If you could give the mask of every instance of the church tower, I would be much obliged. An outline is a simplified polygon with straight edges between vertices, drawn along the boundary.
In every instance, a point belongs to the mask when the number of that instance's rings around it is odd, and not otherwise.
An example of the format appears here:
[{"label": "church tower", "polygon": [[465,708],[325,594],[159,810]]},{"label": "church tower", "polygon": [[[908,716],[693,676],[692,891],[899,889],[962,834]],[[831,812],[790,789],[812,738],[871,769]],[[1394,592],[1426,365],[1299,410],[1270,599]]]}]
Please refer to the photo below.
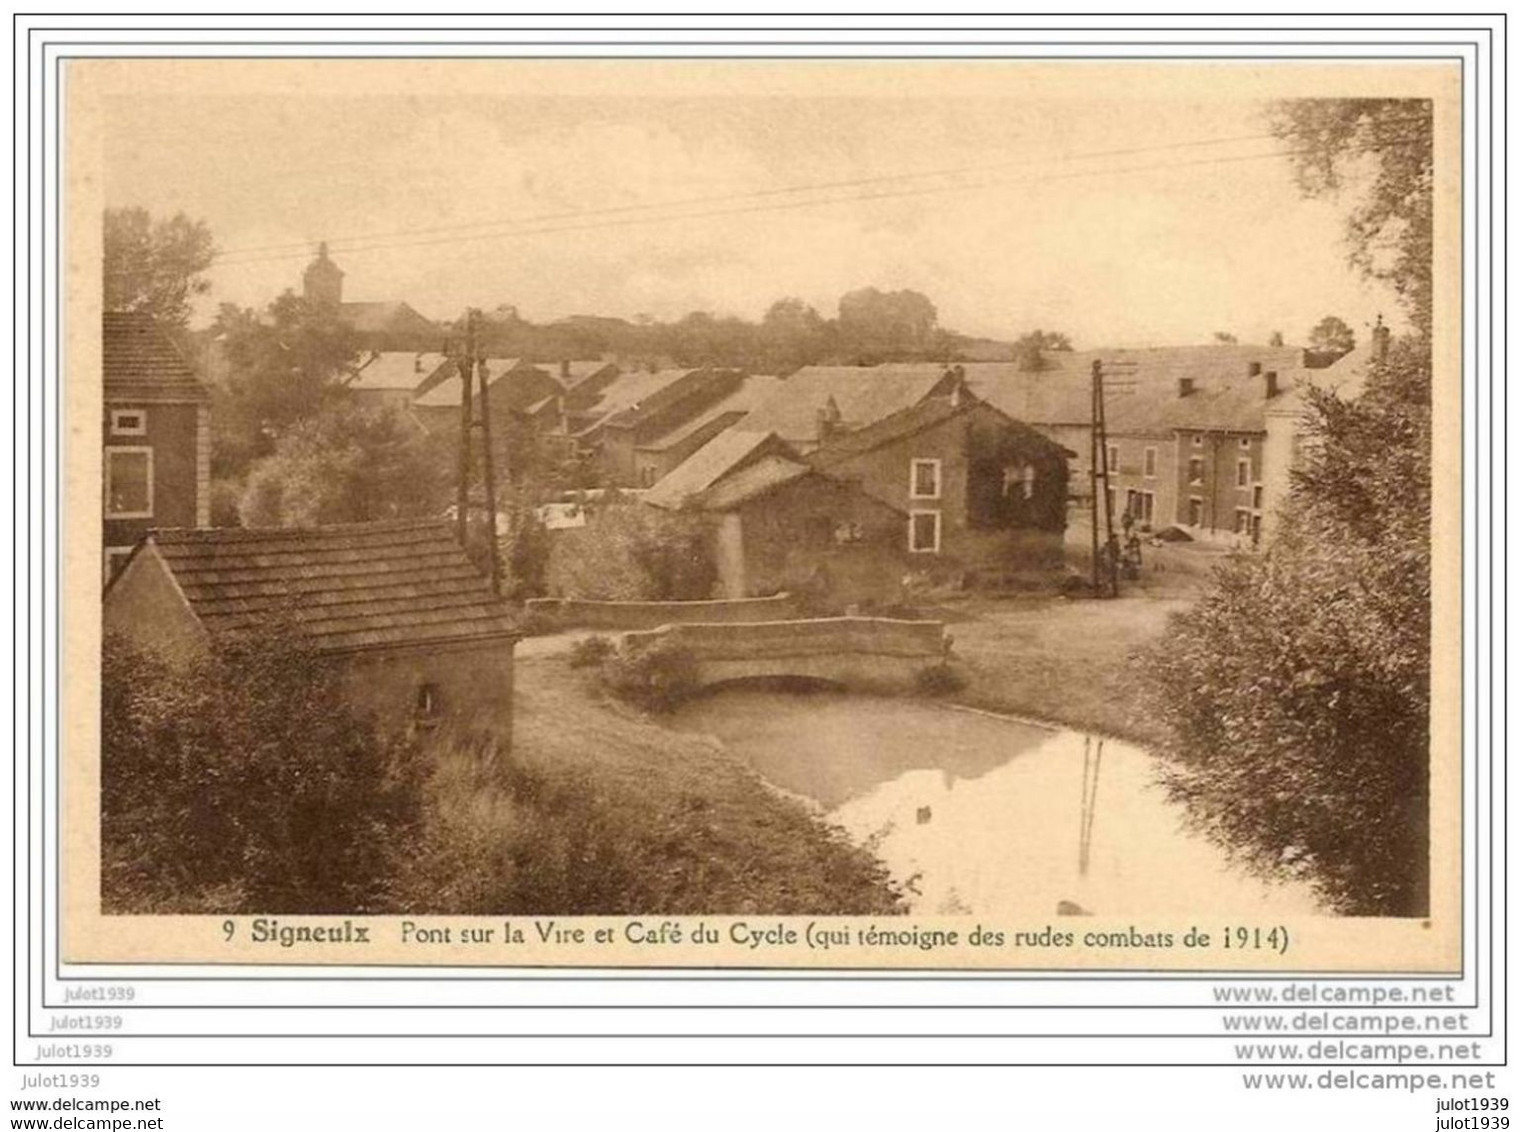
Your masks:
[{"label": "church tower", "polygon": [[343,271],[328,258],[328,249],[325,241],[319,244],[317,257],[306,268],[303,275],[303,296],[308,303],[318,306],[339,306],[342,300]]}]

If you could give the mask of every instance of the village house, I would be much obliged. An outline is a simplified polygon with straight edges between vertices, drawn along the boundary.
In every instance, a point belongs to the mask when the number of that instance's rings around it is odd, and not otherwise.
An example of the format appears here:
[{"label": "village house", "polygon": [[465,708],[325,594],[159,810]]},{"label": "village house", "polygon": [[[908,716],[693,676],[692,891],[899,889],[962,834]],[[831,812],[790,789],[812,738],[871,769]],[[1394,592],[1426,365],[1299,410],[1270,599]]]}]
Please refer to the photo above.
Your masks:
[{"label": "village house", "polygon": [[752,409],[743,426],[749,430],[774,432],[801,453],[809,452],[826,442],[831,434],[859,429],[936,395],[947,395],[962,381],[958,367],[921,363],[870,366],[809,366],[799,369],[773,387]]},{"label": "village house", "polygon": [[430,389],[436,384],[448,360],[442,353],[414,351],[366,351],[343,384],[357,404],[366,409],[389,409],[410,413],[412,404],[419,391]]},{"label": "village house", "polygon": [[745,375],[739,370],[703,368],[624,373],[606,386],[597,402],[580,416],[593,419],[574,435],[582,451],[592,455],[599,475],[607,484],[625,487],[649,486],[641,481],[635,449],[658,439],[741,389]]},{"label": "village house", "polygon": [[956,372],[948,392],[935,394],[860,429],[828,432],[823,444],[808,455],[810,465],[829,476],[857,484],[868,494],[908,517],[898,538],[918,570],[940,579],[1036,581],[1063,567],[1069,450],[970,394]]},{"label": "village house", "polygon": [[753,432],[741,427],[722,432],[641,496],[644,505],[700,512],[709,521],[721,595],[730,598],[760,597],[783,592],[804,595],[820,608],[839,608],[864,601],[890,603],[899,599],[909,559],[901,536],[908,514],[868,495],[859,486],[818,472],[796,450],[772,433]]},{"label": "village house", "polygon": [[139,544],[104,595],[104,628],[180,662],[193,663],[218,636],[287,626],[341,668],[349,702],[390,725],[431,724],[444,720],[492,724],[502,735],[510,734],[516,620],[456,542],[451,523],[415,520],[338,525],[307,529],[155,529]]},{"label": "village house", "polygon": [[207,526],[210,521],[210,396],[169,336],[147,314],[107,311],[102,324],[103,408],[103,572],[106,583],[117,573],[137,543],[152,526]]},{"label": "village house", "polygon": [[643,433],[645,439],[635,446],[633,454],[635,483],[642,488],[652,486],[714,437],[742,423],[754,407],[779,387],[781,379],[767,375],[745,375],[733,391],[685,420],[680,420],[661,431],[658,420],[648,424]]},{"label": "village house", "polygon": [[368,347],[381,349],[427,348],[436,345],[441,330],[404,301],[344,301],[343,296],[344,272],[329,258],[327,243],[319,244],[317,256],[303,272],[303,298],[311,305],[335,310],[339,320],[351,328]]}]

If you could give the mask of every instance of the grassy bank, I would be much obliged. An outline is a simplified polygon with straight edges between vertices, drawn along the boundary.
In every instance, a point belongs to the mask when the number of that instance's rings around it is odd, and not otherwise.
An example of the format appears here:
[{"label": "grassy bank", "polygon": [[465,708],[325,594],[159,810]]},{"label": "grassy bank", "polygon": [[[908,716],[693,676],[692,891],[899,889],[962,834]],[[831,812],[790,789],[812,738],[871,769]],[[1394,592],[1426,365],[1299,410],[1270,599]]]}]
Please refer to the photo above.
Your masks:
[{"label": "grassy bank", "polygon": [[815,818],[803,804],[772,791],[743,762],[707,740],[671,732],[634,711],[604,699],[589,675],[571,670],[562,656],[519,660],[513,751],[505,756],[483,744],[440,743],[429,795],[425,841],[398,881],[397,898],[408,911],[473,913],[688,914],[879,914],[900,910],[884,870],[873,856]]}]

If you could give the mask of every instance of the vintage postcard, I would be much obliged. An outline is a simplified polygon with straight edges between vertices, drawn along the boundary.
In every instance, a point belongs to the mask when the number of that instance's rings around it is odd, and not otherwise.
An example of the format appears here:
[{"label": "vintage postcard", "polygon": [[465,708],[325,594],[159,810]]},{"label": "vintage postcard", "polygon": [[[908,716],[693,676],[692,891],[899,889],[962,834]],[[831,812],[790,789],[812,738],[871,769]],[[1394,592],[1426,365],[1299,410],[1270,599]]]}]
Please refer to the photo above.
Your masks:
[{"label": "vintage postcard", "polygon": [[1302,61],[76,59],[65,64],[61,170],[64,214],[62,943],[65,962],[702,968],[1457,973],[1462,958],[1460,69],[1454,64]]}]

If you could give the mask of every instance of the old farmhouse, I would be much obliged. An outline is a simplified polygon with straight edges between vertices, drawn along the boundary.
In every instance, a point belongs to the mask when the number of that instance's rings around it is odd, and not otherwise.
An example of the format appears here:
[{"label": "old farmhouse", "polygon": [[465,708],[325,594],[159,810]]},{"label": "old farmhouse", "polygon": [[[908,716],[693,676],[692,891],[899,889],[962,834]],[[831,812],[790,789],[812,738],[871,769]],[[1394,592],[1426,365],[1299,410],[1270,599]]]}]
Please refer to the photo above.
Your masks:
[{"label": "old farmhouse", "polygon": [[149,528],[157,526],[206,526],[210,520],[210,395],[168,335],[146,314],[107,311],[103,317],[103,578],[108,583]]},{"label": "old farmhouse", "polygon": [[452,525],[435,521],[400,521],[295,529],[159,529],[150,531],[104,594],[104,628],[177,659],[192,661],[220,634],[251,632],[283,623],[306,639],[318,653],[341,665],[350,702],[390,724],[430,724],[442,719],[489,722],[502,734],[510,734],[516,620],[454,539]]}]

